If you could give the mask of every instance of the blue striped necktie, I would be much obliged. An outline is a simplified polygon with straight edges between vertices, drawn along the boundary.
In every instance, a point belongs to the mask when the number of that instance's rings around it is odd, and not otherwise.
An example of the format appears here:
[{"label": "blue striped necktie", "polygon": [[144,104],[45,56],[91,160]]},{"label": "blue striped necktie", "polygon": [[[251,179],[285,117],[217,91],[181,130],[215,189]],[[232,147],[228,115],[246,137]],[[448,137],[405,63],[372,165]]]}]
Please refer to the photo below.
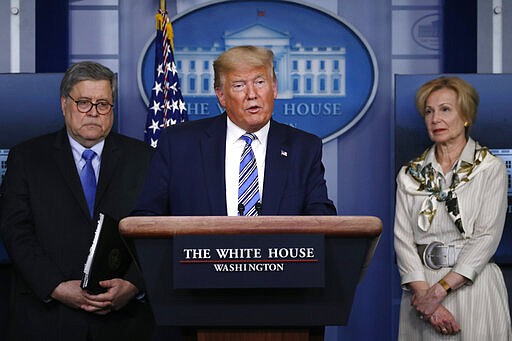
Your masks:
[{"label": "blue striped necktie", "polygon": [[256,159],[251,146],[252,141],[257,137],[253,134],[247,133],[241,137],[246,143],[240,161],[238,195],[238,207],[239,215],[255,216],[259,214],[259,206],[261,206],[260,199],[258,179],[258,173]]},{"label": "blue striped necktie", "polygon": [[96,191],[96,179],[94,169],[92,165],[92,161],[96,154],[95,152],[89,149],[87,149],[83,152],[82,157],[86,162],[80,173],[80,179],[82,184],[83,190],[88,206],[91,217],[93,219],[94,210],[94,206]]}]

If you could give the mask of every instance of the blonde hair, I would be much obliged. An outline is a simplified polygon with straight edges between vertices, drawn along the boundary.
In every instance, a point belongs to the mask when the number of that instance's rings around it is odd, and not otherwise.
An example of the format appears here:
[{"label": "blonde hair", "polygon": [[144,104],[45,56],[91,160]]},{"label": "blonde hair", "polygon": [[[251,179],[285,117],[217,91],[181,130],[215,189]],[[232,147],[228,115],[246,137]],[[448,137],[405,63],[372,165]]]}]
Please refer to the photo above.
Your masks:
[{"label": "blonde hair", "polygon": [[221,87],[224,75],[236,69],[243,69],[261,67],[266,67],[275,82],[276,78],[273,64],[274,60],[274,55],[272,51],[266,48],[246,45],[247,46],[239,46],[231,48],[221,54],[213,63],[214,73],[214,87],[217,88]]},{"label": "blonde hair", "polygon": [[455,77],[444,77],[444,76],[429,81],[422,85],[417,92],[415,100],[417,109],[420,115],[424,118],[426,102],[429,96],[434,92],[441,89],[451,89],[457,94],[457,104],[463,119],[468,122],[470,127],[476,120],[479,101],[479,96],[474,87],[461,78]]}]

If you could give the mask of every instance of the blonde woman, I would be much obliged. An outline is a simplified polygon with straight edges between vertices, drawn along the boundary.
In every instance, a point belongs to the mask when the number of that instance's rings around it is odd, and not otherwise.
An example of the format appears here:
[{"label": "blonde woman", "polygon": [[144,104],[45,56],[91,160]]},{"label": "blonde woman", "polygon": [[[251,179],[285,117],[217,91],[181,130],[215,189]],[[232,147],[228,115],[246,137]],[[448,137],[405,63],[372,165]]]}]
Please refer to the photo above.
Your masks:
[{"label": "blonde woman", "polygon": [[507,293],[501,270],[492,260],[501,238],[504,225],[507,206],[507,173],[503,162],[470,137],[469,132],[476,119],[479,97],[475,89],[462,79],[455,77],[440,77],[422,85],[416,95],[416,106],[425,123],[427,132],[434,145],[401,169],[397,177],[396,209],[394,229],[394,242],[403,293],[400,312],[399,340],[512,340],[511,326]]}]

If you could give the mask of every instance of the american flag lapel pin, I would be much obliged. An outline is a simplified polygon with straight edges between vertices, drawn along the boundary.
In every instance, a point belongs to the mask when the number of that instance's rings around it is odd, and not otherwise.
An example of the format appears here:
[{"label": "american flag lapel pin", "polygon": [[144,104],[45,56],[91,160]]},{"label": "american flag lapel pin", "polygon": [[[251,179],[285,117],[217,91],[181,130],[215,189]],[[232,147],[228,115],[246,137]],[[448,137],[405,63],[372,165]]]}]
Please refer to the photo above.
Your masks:
[{"label": "american flag lapel pin", "polygon": [[281,150],[280,154],[282,155],[280,156],[287,157],[288,155],[287,151],[283,150]]}]

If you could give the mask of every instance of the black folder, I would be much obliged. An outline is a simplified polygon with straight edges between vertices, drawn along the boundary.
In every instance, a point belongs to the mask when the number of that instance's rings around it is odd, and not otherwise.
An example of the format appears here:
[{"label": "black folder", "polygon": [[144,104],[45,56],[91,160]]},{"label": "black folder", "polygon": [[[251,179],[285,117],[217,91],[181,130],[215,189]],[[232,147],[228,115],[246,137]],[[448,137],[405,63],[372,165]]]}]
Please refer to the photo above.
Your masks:
[{"label": "black folder", "polygon": [[132,257],[130,252],[120,234],[118,227],[118,221],[103,213],[100,213],[94,238],[90,248],[89,254],[85,263],[81,283],[81,287],[90,293],[95,294],[106,292],[106,289],[99,285],[100,281],[116,278],[122,278],[125,274],[132,261]]}]

